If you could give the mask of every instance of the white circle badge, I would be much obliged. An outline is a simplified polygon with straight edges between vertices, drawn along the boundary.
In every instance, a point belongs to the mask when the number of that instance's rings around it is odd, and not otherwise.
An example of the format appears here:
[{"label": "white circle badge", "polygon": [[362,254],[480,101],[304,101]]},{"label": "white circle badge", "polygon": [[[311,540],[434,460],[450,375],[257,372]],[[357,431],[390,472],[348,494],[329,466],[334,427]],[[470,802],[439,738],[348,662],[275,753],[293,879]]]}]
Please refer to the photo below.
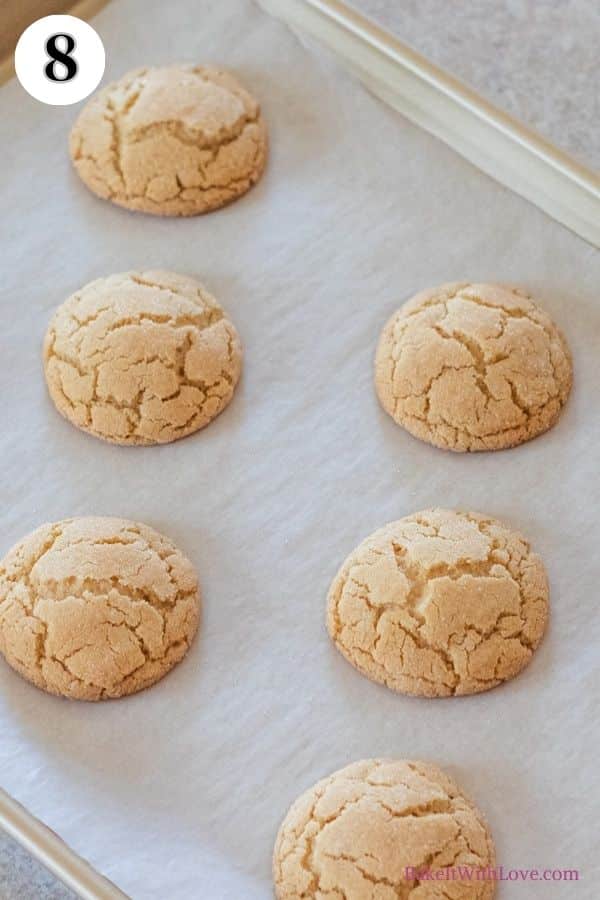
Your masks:
[{"label": "white circle badge", "polygon": [[71,105],[86,98],[98,85],[104,73],[105,55],[103,43],[97,32],[87,23],[76,17],[68,15],[51,15],[34,21],[22,34],[15,49],[15,69],[18,80],[26,91],[40,102],[51,105]]}]

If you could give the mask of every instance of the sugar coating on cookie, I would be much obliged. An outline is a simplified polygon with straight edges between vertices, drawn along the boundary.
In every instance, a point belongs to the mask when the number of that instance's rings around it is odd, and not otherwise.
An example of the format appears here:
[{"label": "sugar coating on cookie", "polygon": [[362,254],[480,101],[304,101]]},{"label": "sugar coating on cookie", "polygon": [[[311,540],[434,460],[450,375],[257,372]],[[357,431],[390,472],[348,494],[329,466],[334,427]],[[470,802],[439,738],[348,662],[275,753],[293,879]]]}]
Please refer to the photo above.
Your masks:
[{"label": "sugar coating on cookie", "polygon": [[240,375],[242,352],[237,330],[212,296],[194,279],[161,270],[118,274],[96,280],[72,295],[59,307],[50,324],[44,342],[44,366],[48,389],[58,411],[75,425],[96,436],[119,444],[154,444],[175,441],[204,427],[229,404]]},{"label": "sugar coating on cookie", "polygon": [[94,95],[79,115],[70,135],[70,154],[79,176],[94,193],[124,207],[160,215],[185,216],[200,214],[221,207],[245,193],[261,177],[267,154],[266,128],[257,103],[232,75],[215,67],[178,65],[160,68],[144,68],[132,71]]},{"label": "sugar coating on cookie", "polygon": [[565,340],[550,317],[523,292],[514,288],[489,284],[452,283],[418,294],[400,308],[385,325],[377,349],[375,364],[375,385],[381,404],[394,420],[415,436],[439,447],[456,451],[476,451],[502,449],[522,443],[549,429],[556,421],[568,397],[572,381],[571,357]]},{"label": "sugar coating on cookie", "polygon": [[369,536],[348,556],[330,587],[327,604],[327,626],[334,645],[365,676],[401,693],[433,697],[472,694],[488,690],[517,675],[528,664],[544,633],[548,615],[548,587],[544,566],[523,536],[497,521],[478,514],[431,508],[391,523]]},{"label": "sugar coating on cookie", "polygon": [[148,526],[124,519],[85,517],[44,524],[13,547],[0,564],[0,651],[15,670],[44,691],[74,699],[95,700],[121,697],[141,690],[159,681],[186,653],[198,626],[200,610],[198,581],[192,564],[171,541]]},{"label": "sugar coating on cookie", "polygon": [[[411,897],[427,900],[440,897],[440,881],[419,880],[410,870],[428,868],[434,870],[458,866],[479,869],[495,865],[495,850],[488,827],[482,815],[448,776],[435,765],[416,761],[384,759],[371,759],[354,763],[332,774],[301,795],[288,812],[278,833],[273,856],[273,874],[277,900],[335,900],[394,900]],[[452,896],[464,900],[489,900],[494,894],[494,882],[474,879],[443,884],[452,886]]]}]

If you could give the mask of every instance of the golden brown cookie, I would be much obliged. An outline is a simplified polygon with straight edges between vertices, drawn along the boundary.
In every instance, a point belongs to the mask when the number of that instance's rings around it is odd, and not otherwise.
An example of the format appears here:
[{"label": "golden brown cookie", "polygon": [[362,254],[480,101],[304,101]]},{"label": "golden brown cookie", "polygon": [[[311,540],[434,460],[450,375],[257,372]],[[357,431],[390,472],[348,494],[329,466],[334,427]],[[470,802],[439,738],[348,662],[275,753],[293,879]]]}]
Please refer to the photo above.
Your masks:
[{"label": "golden brown cookie", "polygon": [[114,275],[91,282],[68,298],[55,312],[44,341],[44,367],[49,392],[59,412],[75,425],[97,437],[120,444],[154,444],[175,441],[204,427],[229,404],[241,372],[241,345],[235,327],[212,296],[195,279],[158,270]]},{"label": "golden brown cookie", "polygon": [[93,96],[77,119],[70,137],[70,152],[75,168],[83,181],[94,193],[124,207],[160,215],[187,216],[204,213],[222,206],[244,194],[262,176],[267,154],[266,129],[258,104],[230,73],[213,67],[177,65],[163,68],[144,68],[128,73]]},{"label": "golden brown cookie", "polygon": [[416,295],[394,314],[383,329],[377,350],[375,364],[375,385],[381,404],[394,420],[415,436],[436,446],[457,451],[497,450],[520,444],[549,429],[556,421],[568,397],[572,381],[571,357],[564,338],[550,317],[524,293],[514,288],[489,284],[450,283]]},{"label": "golden brown cookie", "polygon": [[[283,821],[276,840],[273,859],[273,870],[276,897],[280,900],[393,900],[410,897],[414,900],[430,900],[450,897],[462,900],[490,900],[495,894],[494,881],[477,878],[456,881],[418,880],[418,871],[463,867],[474,871],[495,866],[495,850],[488,827],[482,815],[450,778],[435,765],[405,760],[371,759],[353,763],[319,782],[297,799]],[[451,894],[440,892],[440,885],[451,890]]]},{"label": "golden brown cookie", "polygon": [[186,654],[199,623],[200,605],[198,583],[192,564],[171,541],[148,526],[120,518],[74,518],[42,526],[14,546],[0,563],[0,650],[14,669],[42,690],[74,699],[95,700],[120,697],[145,689],[163,677]]},{"label": "golden brown cookie", "polygon": [[364,675],[401,693],[434,697],[471,694],[488,690],[517,675],[528,664],[544,633],[548,615],[548,586],[543,564],[523,537],[497,521],[478,514],[431,508],[391,523],[369,536],[347,558],[330,587],[327,605],[327,628],[337,649]]}]

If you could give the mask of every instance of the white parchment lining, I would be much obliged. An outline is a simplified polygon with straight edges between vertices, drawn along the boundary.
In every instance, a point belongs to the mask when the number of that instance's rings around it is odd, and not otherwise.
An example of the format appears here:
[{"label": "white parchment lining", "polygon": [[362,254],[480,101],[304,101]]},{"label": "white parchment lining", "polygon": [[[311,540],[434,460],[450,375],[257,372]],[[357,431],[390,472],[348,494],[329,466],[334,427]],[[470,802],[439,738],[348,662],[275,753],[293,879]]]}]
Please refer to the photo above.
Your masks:
[{"label": "white parchment lining", "polygon": [[[327,60],[248,2],[115,0],[93,21],[107,47],[107,80],[141,64],[212,60],[230,66],[260,99],[270,128],[271,158],[264,179],[247,197],[218,213],[187,220],[165,220],[122,211],[89,195],[70,169],[65,142],[77,109],[42,107],[13,82],[0,89],[0,138],[3,149],[0,488],[3,518],[0,553],[43,521],[81,514],[115,514],[145,521],[171,536],[198,566],[204,593],[203,628],[186,661],[154,689],[126,700],[99,704],[70,703],[46,696],[0,664],[0,777],[2,785],[136,900],[204,898],[250,900],[271,897],[270,856],[277,826],[295,796],[329,771],[363,756],[391,755],[433,759],[452,773],[488,816],[505,867],[580,867],[580,884],[501,885],[499,898],[594,898],[597,890],[598,714],[598,589],[600,256],[592,248],[383,106]],[[323,624],[327,584],[345,556],[371,530],[392,519],[431,505],[461,506],[502,518],[526,534],[545,561],[551,578],[551,630],[526,673],[504,687],[478,697],[433,701],[400,697],[360,677],[331,647]],[[199,276],[224,305],[240,330],[246,351],[243,380],[229,409],[204,432],[173,445],[148,449],[111,447],[79,432],[59,417],[46,396],[39,353],[50,312],[70,293],[98,275],[141,267],[164,267]],[[575,390],[561,421],[550,433],[513,451],[453,456],[418,442],[393,424],[377,405],[372,388],[372,359],[379,330],[393,309],[420,288],[456,278],[516,282],[538,296],[565,332],[574,352]]]}]

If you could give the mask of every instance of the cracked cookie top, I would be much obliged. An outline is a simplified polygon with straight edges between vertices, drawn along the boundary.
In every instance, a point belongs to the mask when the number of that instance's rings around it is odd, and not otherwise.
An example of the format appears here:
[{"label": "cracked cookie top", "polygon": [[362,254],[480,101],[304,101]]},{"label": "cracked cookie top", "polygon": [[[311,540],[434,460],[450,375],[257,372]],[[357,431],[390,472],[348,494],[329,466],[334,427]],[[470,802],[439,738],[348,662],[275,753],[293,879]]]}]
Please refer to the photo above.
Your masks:
[{"label": "cracked cookie top", "polygon": [[524,537],[495,520],[476,514],[433,508],[401,519],[374,532],[347,558],[333,581],[328,596],[327,621],[329,633],[337,649],[364,675],[401,693],[432,697],[471,694],[488,690],[518,674],[529,662],[542,637],[548,617],[548,587],[544,567]]},{"label": "cracked cookie top", "polygon": [[163,271],[123,273],[96,280],[72,295],[59,307],[50,324],[44,342],[44,366],[49,392],[59,412],[74,424],[93,435],[119,444],[154,444],[175,441],[205,426],[229,404],[241,372],[241,346],[237,331],[215,300],[195,279]]},{"label": "cracked cookie top", "polygon": [[565,341],[555,324],[525,293],[510,287],[486,284],[452,283],[416,295],[390,318],[381,335],[375,359],[375,385],[381,404],[394,420],[415,436],[436,446],[457,451],[501,450],[522,443],[549,429],[557,419],[570,391],[572,380],[571,357]]},{"label": "cracked cookie top", "polygon": [[79,115],[70,135],[70,154],[78,174],[94,193],[125,207],[159,215],[195,215],[218,208],[244,194],[259,178],[264,168],[267,151],[266,128],[257,103],[231,74],[213,67],[180,65],[161,68],[144,68],[129,73],[94,95]]},{"label": "cracked cookie top", "polygon": [[[393,900],[427,900],[441,897],[439,881],[420,880],[410,869],[440,869],[459,866],[477,869],[495,865],[495,851],[487,825],[481,814],[446,774],[432,764],[407,760],[373,759],[353,763],[319,782],[293,804],[279,829],[273,857],[273,875],[278,900]],[[452,882],[452,897],[462,900],[489,900],[494,894],[494,882],[472,879]]]},{"label": "cracked cookie top", "polygon": [[120,697],[147,688],[164,676],[186,654],[199,623],[200,603],[197,579],[192,564],[171,541],[148,526],[120,518],[74,518],[42,526],[13,547],[0,564],[0,650],[14,669],[42,690],[74,699],[95,700]]}]

